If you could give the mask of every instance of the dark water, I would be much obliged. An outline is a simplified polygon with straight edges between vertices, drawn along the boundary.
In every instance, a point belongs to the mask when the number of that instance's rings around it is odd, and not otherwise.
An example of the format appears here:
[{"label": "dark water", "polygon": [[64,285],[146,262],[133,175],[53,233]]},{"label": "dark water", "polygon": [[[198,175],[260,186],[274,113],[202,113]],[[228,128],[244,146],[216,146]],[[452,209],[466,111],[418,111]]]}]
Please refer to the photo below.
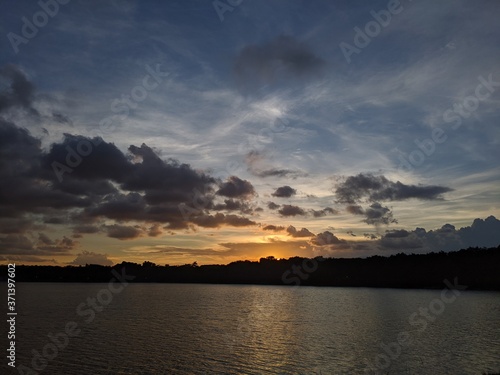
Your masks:
[{"label": "dark water", "polygon": [[[335,288],[178,284],[130,284],[115,294],[106,291],[108,284],[78,284],[24,283],[17,286],[17,364],[32,367],[33,357],[42,374],[319,374],[481,374],[500,370],[500,293],[464,291],[452,301],[453,293],[446,294],[447,302],[443,302],[440,291],[355,288]],[[107,305],[92,318],[90,307],[86,303],[87,298],[97,296]],[[80,334],[65,340],[63,333],[68,322],[73,322]],[[48,333],[58,336],[60,349],[50,343]],[[420,308],[430,309],[426,317],[412,314],[419,313]],[[35,355],[44,351],[48,361]]]}]

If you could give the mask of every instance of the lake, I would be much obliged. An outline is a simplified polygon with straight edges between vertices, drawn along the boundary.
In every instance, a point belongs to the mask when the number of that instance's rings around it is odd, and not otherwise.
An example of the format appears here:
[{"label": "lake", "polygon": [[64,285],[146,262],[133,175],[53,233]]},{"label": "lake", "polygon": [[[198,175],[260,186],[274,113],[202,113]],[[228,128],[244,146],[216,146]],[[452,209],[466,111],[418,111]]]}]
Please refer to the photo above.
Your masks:
[{"label": "lake", "polygon": [[111,290],[109,284],[55,283],[19,283],[17,287],[16,364],[43,369],[37,373],[53,375],[106,374],[265,374],[480,374],[500,371],[500,293],[469,291],[412,290],[357,288],[182,284],[131,284]]}]

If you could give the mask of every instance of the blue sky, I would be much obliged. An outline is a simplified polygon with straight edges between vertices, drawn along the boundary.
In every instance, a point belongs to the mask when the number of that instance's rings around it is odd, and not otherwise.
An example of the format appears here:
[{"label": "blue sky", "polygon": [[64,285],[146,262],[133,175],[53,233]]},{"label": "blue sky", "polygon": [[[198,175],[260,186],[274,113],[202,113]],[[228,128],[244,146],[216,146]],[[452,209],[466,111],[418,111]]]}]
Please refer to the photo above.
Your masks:
[{"label": "blue sky", "polygon": [[[65,155],[56,156],[55,146],[100,136],[104,142],[62,179],[87,187],[97,183],[112,186],[98,197],[59,186],[54,176],[33,177],[26,184],[44,183],[44,189],[87,199],[87,203],[59,208],[53,202],[2,217],[5,227],[18,221],[29,222],[21,231],[4,230],[0,242],[2,261],[12,259],[32,263],[89,261],[110,262],[151,260],[160,263],[226,263],[235,259],[298,255],[365,256],[403,251],[422,252],[470,245],[458,231],[471,226],[475,218],[499,217],[499,119],[500,93],[498,1],[377,1],[359,4],[348,1],[233,1],[234,6],[225,1],[109,1],[73,0],[65,4],[49,2],[53,16],[36,15],[43,8],[35,2],[5,3],[1,18],[0,87],[5,104],[0,111],[6,135],[10,126],[27,129],[31,138],[40,140],[37,158],[64,161]],[[147,200],[144,210],[171,209],[181,203],[197,211],[192,216],[166,219],[144,215],[115,216],[106,211],[106,201],[125,199]],[[205,191],[187,191],[183,201],[148,196],[147,178],[155,174],[166,190],[183,181],[181,164],[189,164],[189,173],[207,176],[198,181]],[[110,145],[118,149],[122,166],[142,175],[143,186],[113,175],[112,169],[99,174],[99,181],[81,171],[104,165],[95,150]],[[437,242],[415,235],[415,227],[438,232],[446,223],[456,227],[452,241],[447,237]],[[172,168],[154,171],[142,162],[149,151]],[[32,38],[22,33],[26,20],[42,25]],[[387,245],[395,232],[408,239],[399,249]],[[349,200],[341,194],[342,188],[356,190],[357,198]],[[277,188],[290,186],[287,196],[275,196]],[[308,229],[302,238],[289,227]],[[9,171],[9,177],[16,181],[18,172]],[[33,87],[29,95],[18,87]],[[21,156],[4,152],[6,159]],[[346,45],[356,52],[346,55]],[[130,152],[131,144],[141,149]],[[490,241],[498,246],[499,237]]]}]

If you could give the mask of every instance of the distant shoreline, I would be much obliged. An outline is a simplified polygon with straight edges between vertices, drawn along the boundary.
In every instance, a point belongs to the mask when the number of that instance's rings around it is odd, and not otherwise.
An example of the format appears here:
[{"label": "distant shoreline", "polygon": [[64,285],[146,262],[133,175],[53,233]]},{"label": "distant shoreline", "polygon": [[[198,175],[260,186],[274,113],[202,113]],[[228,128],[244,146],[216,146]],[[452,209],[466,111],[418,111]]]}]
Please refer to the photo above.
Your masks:
[{"label": "distant shoreline", "polygon": [[[81,266],[34,266],[16,265],[16,282],[97,283],[109,282],[113,275],[119,274],[131,283],[211,284],[230,285],[270,285],[344,287],[407,289],[421,289],[425,290],[442,289],[444,280],[455,280],[467,290],[486,291],[500,291],[500,246],[493,248],[472,248],[446,253],[410,254],[399,254],[386,257],[376,256],[365,258],[308,258],[296,257],[278,260],[273,257],[262,258],[258,261],[239,261],[224,265],[205,265],[199,266],[195,263],[178,266],[160,266],[147,261],[142,264],[125,262],[112,266],[91,265]],[[0,281],[7,281],[7,265],[0,265]]]}]

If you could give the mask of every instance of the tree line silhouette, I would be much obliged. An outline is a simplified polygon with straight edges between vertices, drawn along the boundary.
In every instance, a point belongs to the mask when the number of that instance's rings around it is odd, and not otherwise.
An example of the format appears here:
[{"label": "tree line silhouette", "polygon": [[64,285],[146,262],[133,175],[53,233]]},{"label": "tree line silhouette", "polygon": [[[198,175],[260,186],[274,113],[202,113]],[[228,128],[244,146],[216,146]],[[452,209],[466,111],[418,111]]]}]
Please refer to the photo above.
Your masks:
[{"label": "tree line silhouette", "polygon": [[[307,286],[379,287],[402,288],[442,288],[445,278],[451,281],[457,278],[460,285],[466,285],[468,289],[485,290],[500,290],[500,246],[493,248],[469,248],[454,252],[445,252],[421,254],[409,254],[401,253],[386,257],[378,255],[366,258],[329,258],[317,257],[312,259],[300,257],[294,257],[287,259],[276,259],[271,256],[255,261],[238,261],[225,265],[203,265],[199,266],[196,262],[179,266],[159,265],[146,261],[142,264],[124,262],[111,266],[92,265],[80,266],[69,266],[16,265],[16,282],[108,282],[112,276],[111,272],[114,268],[119,273],[124,267],[127,274],[135,277],[133,282],[238,284],[302,285]],[[0,275],[0,281],[7,281],[7,265],[2,265]]]}]

